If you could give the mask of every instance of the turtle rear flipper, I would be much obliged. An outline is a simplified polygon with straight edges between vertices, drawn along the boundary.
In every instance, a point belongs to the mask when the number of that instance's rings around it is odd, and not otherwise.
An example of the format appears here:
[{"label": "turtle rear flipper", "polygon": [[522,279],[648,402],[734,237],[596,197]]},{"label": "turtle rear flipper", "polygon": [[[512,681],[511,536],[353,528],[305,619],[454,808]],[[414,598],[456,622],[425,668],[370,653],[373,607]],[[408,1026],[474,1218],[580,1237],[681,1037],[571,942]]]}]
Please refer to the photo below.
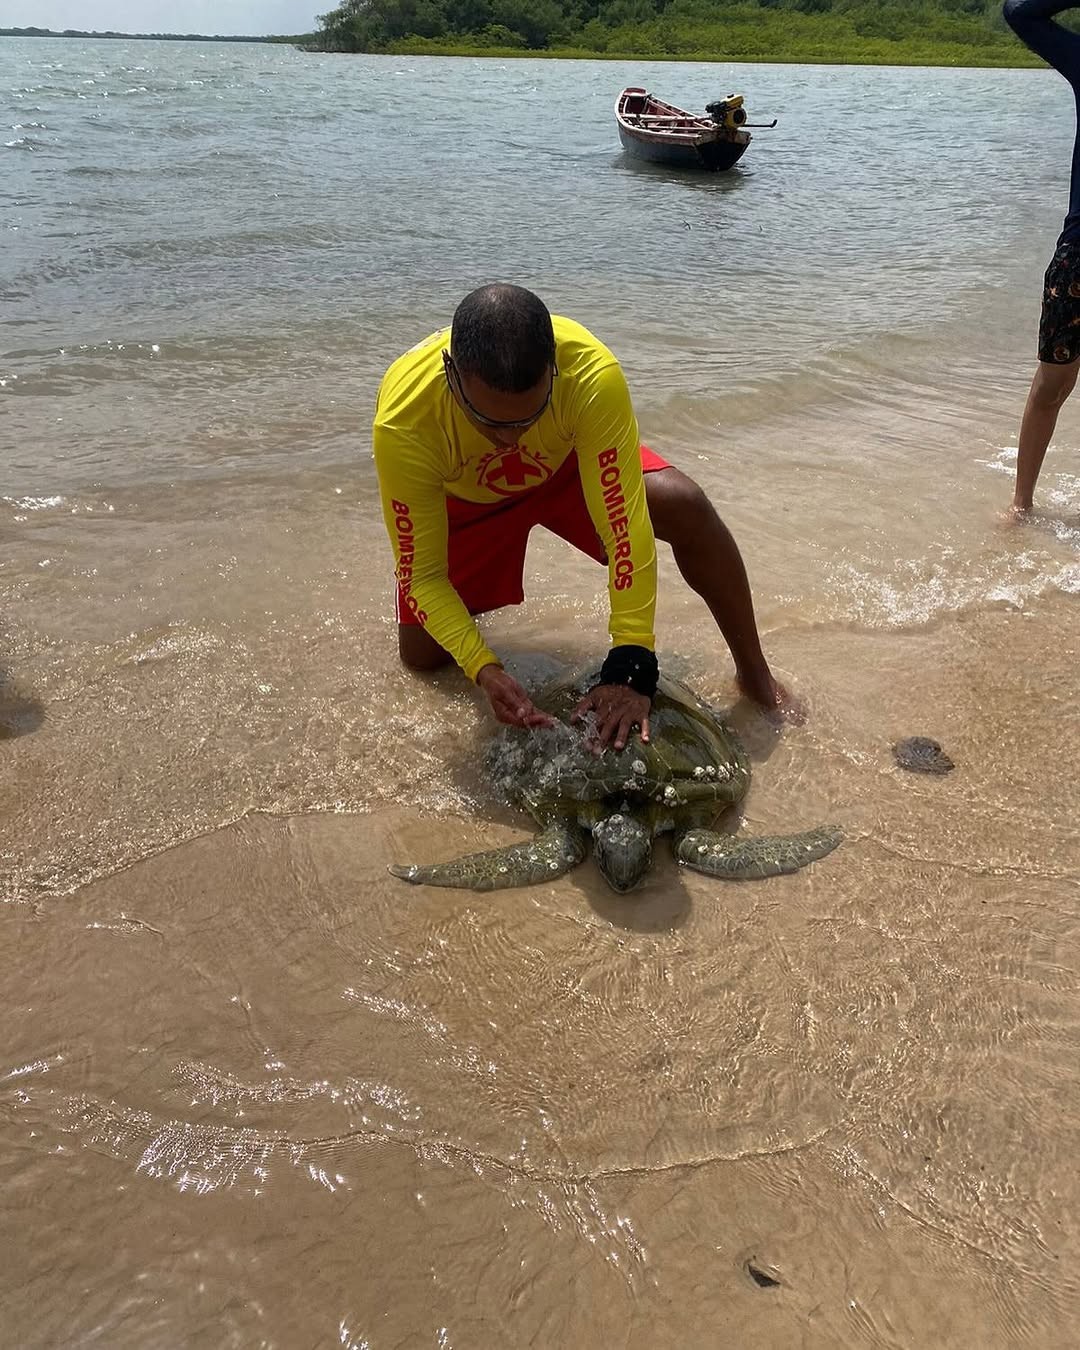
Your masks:
[{"label": "turtle rear flipper", "polygon": [[443,863],[424,866],[391,865],[388,869],[391,874],[410,883],[486,891],[530,885],[560,877],[582,862],[586,851],[586,834],[576,823],[557,820],[533,839],[499,849],[476,853]]},{"label": "turtle rear flipper", "polygon": [[830,853],[842,841],[842,831],[836,827],[821,827],[798,834],[789,836],[766,836],[743,838],[700,828],[690,829],[675,839],[673,849],[676,859],[683,865],[712,877],[737,880],[761,878],[792,873]]}]

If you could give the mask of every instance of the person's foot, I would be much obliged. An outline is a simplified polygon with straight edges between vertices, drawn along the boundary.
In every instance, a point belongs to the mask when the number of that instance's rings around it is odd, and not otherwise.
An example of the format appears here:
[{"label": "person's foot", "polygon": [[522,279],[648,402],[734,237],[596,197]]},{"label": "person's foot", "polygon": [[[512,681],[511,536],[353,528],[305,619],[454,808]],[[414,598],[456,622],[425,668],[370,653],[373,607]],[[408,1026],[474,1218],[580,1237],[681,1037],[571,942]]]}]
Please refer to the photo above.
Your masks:
[{"label": "person's foot", "polygon": [[1031,503],[1023,504],[1015,500],[1001,517],[1005,524],[1020,524],[1030,520],[1034,508]]},{"label": "person's foot", "polygon": [[801,726],[807,722],[808,712],[805,702],[798,696],[784,686],[777,683],[775,687],[775,699],[772,705],[764,710],[767,716],[778,723]]},{"label": "person's foot", "polygon": [[807,719],[807,708],[802,700],[773,678],[770,673],[766,678],[752,682],[737,675],[737,683],[742,691],[760,710],[769,720],[779,724],[803,725]]}]

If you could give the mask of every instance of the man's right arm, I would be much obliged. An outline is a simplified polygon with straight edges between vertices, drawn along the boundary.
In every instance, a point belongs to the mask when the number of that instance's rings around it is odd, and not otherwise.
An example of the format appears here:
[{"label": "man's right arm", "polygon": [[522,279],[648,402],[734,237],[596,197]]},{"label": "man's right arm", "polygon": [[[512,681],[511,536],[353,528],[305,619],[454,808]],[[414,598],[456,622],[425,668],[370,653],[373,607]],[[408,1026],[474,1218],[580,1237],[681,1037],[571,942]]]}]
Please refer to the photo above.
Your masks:
[{"label": "man's right arm", "polygon": [[484,642],[471,615],[450,582],[448,574],[448,532],[445,495],[438,470],[423,447],[376,424],[372,440],[384,520],[394,554],[396,575],[403,602],[435,641],[445,649],[472,681],[484,666],[498,661]]},{"label": "man's right arm", "polygon": [[428,633],[448,652],[469,678],[481,686],[498,721],[523,728],[552,726],[555,720],[535,707],[523,687],[503,669],[495,654],[486,646],[471,615],[450,582],[448,574],[448,530],[445,493],[437,471],[423,448],[376,425],[374,433],[374,453],[384,519],[395,557],[395,573],[404,602]]}]

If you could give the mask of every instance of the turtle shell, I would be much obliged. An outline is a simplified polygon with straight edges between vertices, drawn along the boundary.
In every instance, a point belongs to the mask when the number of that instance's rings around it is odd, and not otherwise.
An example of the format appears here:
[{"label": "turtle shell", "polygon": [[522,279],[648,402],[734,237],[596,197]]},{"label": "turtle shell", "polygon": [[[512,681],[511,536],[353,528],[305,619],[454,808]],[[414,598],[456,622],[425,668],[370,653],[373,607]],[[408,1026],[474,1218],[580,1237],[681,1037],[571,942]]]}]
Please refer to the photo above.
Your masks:
[{"label": "turtle shell", "polygon": [[608,748],[598,756],[587,746],[587,725],[570,726],[570,715],[584,693],[596,682],[596,671],[584,677],[557,680],[535,695],[534,702],[560,720],[556,729],[530,732],[507,731],[493,745],[490,767],[498,790],[505,800],[525,807],[536,818],[612,798],[613,808],[621,802],[631,808],[664,807],[663,815],[668,818],[682,806],[716,802],[718,806],[742,800],[749,784],[749,769],[742,747],[713,710],[681,683],[661,676],[650,717],[650,743],[644,745],[636,735],[621,752]]}]

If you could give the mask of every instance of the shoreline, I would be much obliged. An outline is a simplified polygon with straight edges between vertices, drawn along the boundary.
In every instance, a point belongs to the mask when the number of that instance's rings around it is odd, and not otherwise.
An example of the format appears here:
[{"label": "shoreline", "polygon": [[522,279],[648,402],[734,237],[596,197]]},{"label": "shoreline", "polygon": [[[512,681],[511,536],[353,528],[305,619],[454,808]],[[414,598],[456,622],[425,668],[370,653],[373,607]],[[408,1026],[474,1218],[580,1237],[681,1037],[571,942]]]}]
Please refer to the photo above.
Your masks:
[{"label": "shoreline", "polygon": [[442,47],[423,39],[412,41],[404,39],[383,50],[360,52],[330,51],[311,46],[297,45],[296,50],[308,54],[348,57],[397,57],[404,56],[537,60],[639,61],[698,64],[739,64],[946,69],[1049,69],[1039,58],[1023,59],[1023,52],[1017,53],[1018,58],[974,60],[942,54],[935,59],[934,54],[921,51],[906,57],[897,54],[890,59],[849,53],[832,57],[816,53],[753,54],[739,53],[726,55],[708,51],[676,53],[617,51],[597,51],[581,48],[532,49],[509,47],[502,48],[461,45]]},{"label": "shoreline", "polygon": [[1007,51],[966,48],[960,44],[921,47],[903,51],[903,43],[894,43],[898,51],[883,51],[872,42],[863,47],[831,54],[813,48],[801,49],[797,45],[777,51],[720,53],[708,49],[676,52],[655,52],[635,50],[595,50],[584,47],[535,48],[447,42],[419,37],[398,39],[382,50],[349,52],[325,49],[315,44],[316,34],[251,36],[245,35],[158,34],[0,29],[0,37],[81,41],[116,40],[215,43],[250,43],[287,45],[304,54],[336,56],[422,56],[473,59],[636,61],[702,64],[742,64],[947,69],[1047,69],[1045,63],[1017,43]]}]

